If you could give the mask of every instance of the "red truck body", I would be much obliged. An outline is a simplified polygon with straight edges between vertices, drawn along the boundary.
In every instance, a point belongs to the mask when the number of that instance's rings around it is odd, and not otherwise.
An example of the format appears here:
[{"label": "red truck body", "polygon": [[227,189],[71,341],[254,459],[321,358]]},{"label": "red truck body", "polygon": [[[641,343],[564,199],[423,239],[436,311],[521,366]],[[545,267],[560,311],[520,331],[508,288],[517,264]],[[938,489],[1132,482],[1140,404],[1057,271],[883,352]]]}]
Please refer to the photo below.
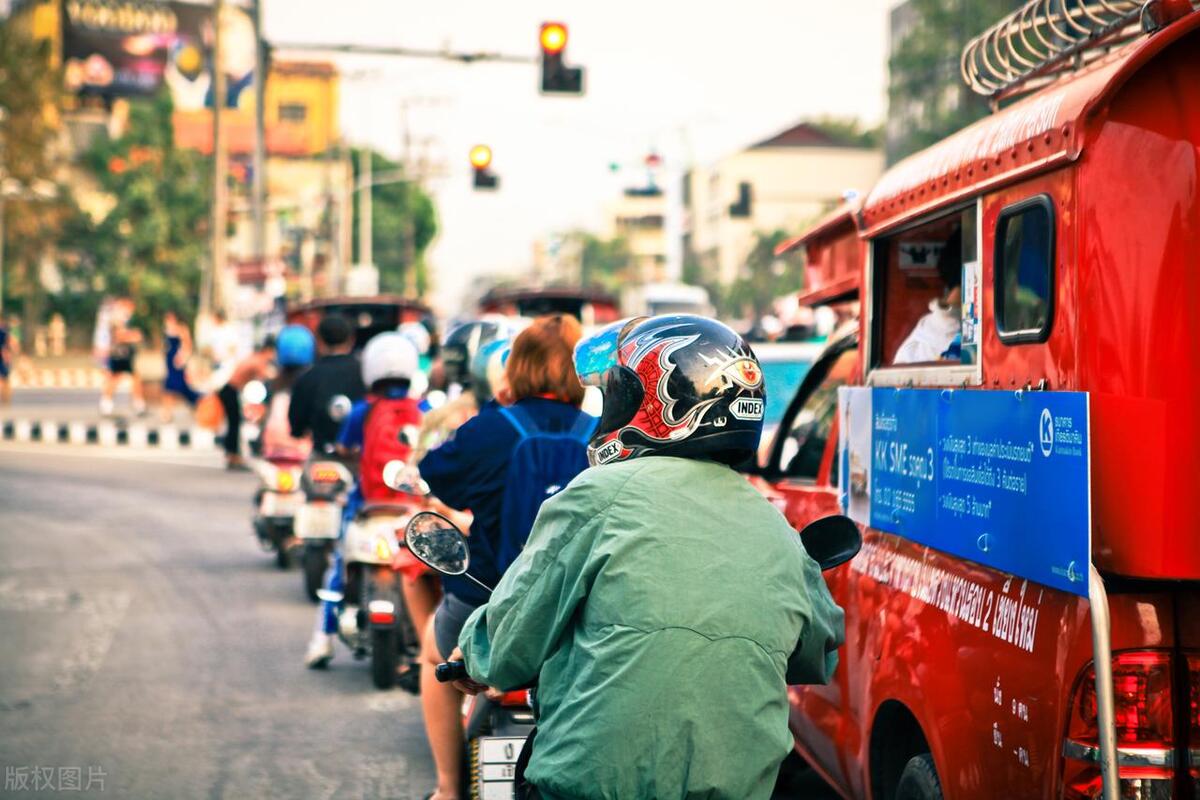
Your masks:
[{"label": "red truck body", "polygon": [[[781,425],[765,473],[751,478],[796,527],[839,510],[836,386],[950,387],[970,391],[1057,390],[1089,393],[1090,410],[1092,560],[1104,577],[1109,595],[1122,797],[1197,800],[1200,796],[1200,520],[1187,504],[1200,486],[1200,373],[1194,367],[1200,331],[1200,11],[1115,51],[893,167],[859,206],[837,212],[790,245],[806,248],[818,276],[810,303],[861,296],[861,324],[836,337],[799,390]],[[908,761],[929,753],[946,798],[1084,798],[1099,794],[1090,608],[1085,600],[869,527],[860,556],[827,576],[834,597],[845,610],[847,642],[831,685],[790,689],[797,749],[844,797],[891,800]],[[934,295],[896,253],[917,242],[944,236],[957,219],[978,241],[980,333],[975,364],[913,368],[890,364],[906,329]],[[1009,256],[999,227],[1032,204],[1045,209],[1052,224],[1048,318],[1039,330],[1014,336],[997,325],[1001,261]]]}]

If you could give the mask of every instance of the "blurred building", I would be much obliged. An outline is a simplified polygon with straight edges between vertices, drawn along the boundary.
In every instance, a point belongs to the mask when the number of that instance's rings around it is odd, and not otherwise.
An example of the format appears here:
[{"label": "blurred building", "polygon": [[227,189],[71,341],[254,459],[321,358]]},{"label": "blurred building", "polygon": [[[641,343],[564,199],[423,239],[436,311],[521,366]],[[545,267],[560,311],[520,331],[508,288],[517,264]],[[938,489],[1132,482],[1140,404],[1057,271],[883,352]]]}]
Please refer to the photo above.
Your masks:
[{"label": "blurred building", "polygon": [[[339,74],[330,62],[278,59],[270,61],[264,88],[267,200],[265,260],[254,260],[251,202],[255,124],[254,70],[257,38],[249,11],[233,1],[224,7],[220,23],[226,89],[222,111],[224,140],[230,175],[228,272],[219,278],[224,294],[244,311],[284,284],[303,296],[318,292],[349,259],[351,168],[339,140]],[[35,38],[49,42],[52,63],[62,69],[65,86],[60,111],[63,123],[62,149],[72,190],[81,207],[98,220],[115,204],[78,160],[98,137],[119,137],[127,129],[130,104],[169,92],[174,109],[172,118],[176,146],[213,153],[213,98],[212,73],[213,5],[171,0],[16,0],[8,23],[24,26]]]},{"label": "blurred building", "polygon": [[627,275],[630,282],[640,284],[666,281],[667,239],[665,230],[666,200],[662,190],[656,185],[650,184],[644,187],[626,188],[620,197],[610,205],[607,211],[607,229],[604,233],[610,238],[623,240],[626,244],[630,257]]},{"label": "blurred building", "polygon": [[748,148],[726,156],[710,166],[693,169],[685,176],[683,195],[684,214],[683,239],[685,258],[694,262],[705,283],[730,284],[739,277],[758,232],[797,231],[841,202],[847,192],[866,193],[885,168],[882,150],[848,144],[814,124],[800,123]]}]

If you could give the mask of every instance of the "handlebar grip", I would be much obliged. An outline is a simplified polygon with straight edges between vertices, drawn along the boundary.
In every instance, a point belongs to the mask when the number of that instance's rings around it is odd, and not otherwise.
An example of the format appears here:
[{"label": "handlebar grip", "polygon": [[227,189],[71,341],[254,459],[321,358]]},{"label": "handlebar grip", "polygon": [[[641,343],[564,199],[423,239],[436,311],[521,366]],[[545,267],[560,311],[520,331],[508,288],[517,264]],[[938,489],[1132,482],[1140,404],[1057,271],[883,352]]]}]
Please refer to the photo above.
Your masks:
[{"label": "handlebar grip", "polygon": [[435,669],[435,676],[437,681],[443,683],[451,682],[466,679],[468,676],[464,662],[460,661],[438,663]]}]

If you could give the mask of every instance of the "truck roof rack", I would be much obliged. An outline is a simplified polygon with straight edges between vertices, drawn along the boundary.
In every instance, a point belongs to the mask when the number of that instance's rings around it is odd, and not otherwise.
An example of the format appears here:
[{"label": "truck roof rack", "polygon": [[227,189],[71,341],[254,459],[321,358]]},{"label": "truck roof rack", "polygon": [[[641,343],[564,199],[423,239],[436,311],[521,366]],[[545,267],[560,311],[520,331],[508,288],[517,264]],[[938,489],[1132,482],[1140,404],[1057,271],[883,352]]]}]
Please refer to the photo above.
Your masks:
[{"label": "truck roof rack", "polygon": [[974,92],[991,98],[994,104],[1005,98],[1039,88],[1053,81],[1062,72],[1073,70],[1141,34],[1150,3],[1139,0],[1031,0],[967,43],[962,53],[960,65],[963,79]]}]

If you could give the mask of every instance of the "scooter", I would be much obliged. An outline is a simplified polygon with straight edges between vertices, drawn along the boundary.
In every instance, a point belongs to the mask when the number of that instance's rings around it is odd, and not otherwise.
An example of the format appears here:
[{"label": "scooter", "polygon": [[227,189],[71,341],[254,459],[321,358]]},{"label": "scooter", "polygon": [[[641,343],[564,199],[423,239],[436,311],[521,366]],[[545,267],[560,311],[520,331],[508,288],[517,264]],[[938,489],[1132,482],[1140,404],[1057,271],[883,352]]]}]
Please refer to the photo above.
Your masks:
[{"label": "scooter", "polygon": [[[339,604],[338,637],[353,653],[356,659],[370,659],[372,679],[377,689],[388,689],[400,682],[403,689],[416,693],[419,689],[419,638],[406,606],[401,586],[402,570],[414,561],[402,542],[407,523],[418,510],[418,498],[428,494],[428,487],[421,481],[407,483],[407,466],[398,460],[385,465],[383,477],[385,484],[412,497],[412,501],[367,503],[347,525],[342,544],[342,551],[345,574],[344,593],[320,589],[317,593],[320,599]],[[407,667],[402,674],[398,670],[402,662]]]},{"label": "scooter", "polygon": [[[305,594],[312,602],[317,602],[331,555],[340,533],[346,496],[354,481],[354,475],[349,465],[330,448],[327,452],[313,453],[301,473],[301,488],[305,500],[296,513],[294,527],[295,536],[300,542],[302,575]],[[350,413],[351,401],[342,394],[331,399],[328,413],[336,422],[343,419]]]},{"label": "scooter", "polygon": [[[524,769],[528,762],[536,726],[536,688],[505,693],[497,701],[478,694],[469,712],[466,725],[467,757],[470,797],[490,799],[517,797],[515,789],[523,784]],[[465,577],[490,593],[492,589],[469,574],[469,547],[465,535],[449,520],[434,512],[422,512],[411,518],[404,535],[411,553],[424,564],[444,575]],[[857,524],[847,517],[836,515],[816,520],[800,531],[801,540],[809,554],[824,572],[845,563],[860,551],[862,540]],[[437,665],[435,673],[438,682],[448,682],[468,678],[464,662],[451,661]]]},{"label": "scooter", "polygon": [[297,541],[293,535],[295,516],[306,500],[300,487],[304,461],[291,458],[269,457],[252,462],[261,482],[255,493],[254,502],[255,511],[252,522],[255,533],[264,551],[274,552],[276,565],[281,569],[287,569],[291,564],[293,550],[297,548]]},{"label": "scooter", "polygon": [[[306,500],[301,488],[301,478],[308,449],[263,449],[262,458],[253,460],[252,465],[260,480],[254,496],[253,529],[264,551],[274,553],[276,564],[280,569],[287,569],[291,564],[293,552],[299,544],[294,536],[294,521],[296,513]],[[265,385],[253,380],[242,390],[243,405],[269,409],[271,400]]]}]

